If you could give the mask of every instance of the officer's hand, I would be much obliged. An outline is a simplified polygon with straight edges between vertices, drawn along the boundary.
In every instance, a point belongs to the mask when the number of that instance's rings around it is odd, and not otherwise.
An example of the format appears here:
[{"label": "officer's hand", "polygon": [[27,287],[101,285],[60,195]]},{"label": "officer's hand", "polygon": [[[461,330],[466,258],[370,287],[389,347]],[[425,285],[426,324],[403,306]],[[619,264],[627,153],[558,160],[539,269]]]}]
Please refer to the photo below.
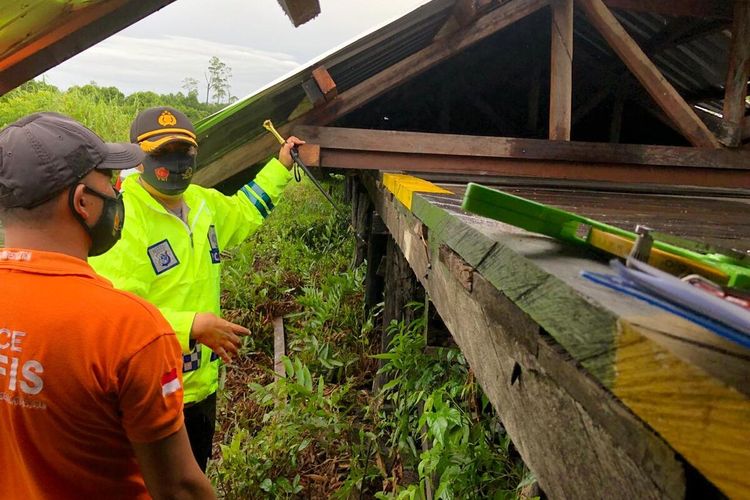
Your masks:
[{"label": "officer's hand", "polygon": [[197,313],[194,319],[191,331],[191,338],[200,343],[208,347],[223,360],[227,364],[231,362],[232,358],[238,354],[238,349],[241,343],[240,336],[247,336],[251,332],[245,327],[232,323],[221,318],[212,313]]},{"label": "officer's hand", "polygon": [[294,136],[290,136],[282,146],[279,152],[279,161],[287,167],[288,169],[292,167],[293,161],[290,151],[293,146],[298,146],[306,143],[302,140]]}]

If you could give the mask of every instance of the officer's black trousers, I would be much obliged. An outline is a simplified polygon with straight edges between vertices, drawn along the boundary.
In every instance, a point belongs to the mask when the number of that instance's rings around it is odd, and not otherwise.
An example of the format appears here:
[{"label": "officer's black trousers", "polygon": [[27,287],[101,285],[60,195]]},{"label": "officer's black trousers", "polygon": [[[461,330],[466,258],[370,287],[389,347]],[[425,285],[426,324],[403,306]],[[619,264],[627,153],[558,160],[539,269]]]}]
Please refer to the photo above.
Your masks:
[{"label": "officer's black trousers", "polygon": [[199,402],[185,407],[184,412],[185,424],[192,450],[196,460],[201,469],[205,472],[208,460],[211,456],[212,452],[212,442],[215,428],[216,414],[216,393],[213,393],[205,399]]}]

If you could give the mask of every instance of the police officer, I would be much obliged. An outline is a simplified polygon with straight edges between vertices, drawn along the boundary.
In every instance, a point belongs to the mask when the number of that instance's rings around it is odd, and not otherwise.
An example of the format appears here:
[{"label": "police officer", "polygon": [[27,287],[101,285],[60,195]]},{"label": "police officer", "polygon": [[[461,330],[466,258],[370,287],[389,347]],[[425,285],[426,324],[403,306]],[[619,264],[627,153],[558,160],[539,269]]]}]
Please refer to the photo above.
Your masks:
[{"label": "police officer", "polygon": [[220,318],[220,275],[222,250],[238,245],[254,232],[274,208],[291,178],[291,148],[304,142],[291,136],[280,150],[278,159],[272,158],[250,183],[231,196],[192,184],[198,145],[193,125],[183,113],[171,107],[162,106],[144,110],[136,118],[131,127],[130,137],[146,154],[140,173],[128,176],[122,185],[127,221],[120,240],[109,252],[90,261],[93,267],[113,282],[116,287],[133,292],[157,305],[174,329],[183,351],[185,422],[194,456],[204,471],[211,453],[216,411],[216,392],[218,385],[219,358],[228,364],[237,353],[242,337],[249,334],[248,329]]}]

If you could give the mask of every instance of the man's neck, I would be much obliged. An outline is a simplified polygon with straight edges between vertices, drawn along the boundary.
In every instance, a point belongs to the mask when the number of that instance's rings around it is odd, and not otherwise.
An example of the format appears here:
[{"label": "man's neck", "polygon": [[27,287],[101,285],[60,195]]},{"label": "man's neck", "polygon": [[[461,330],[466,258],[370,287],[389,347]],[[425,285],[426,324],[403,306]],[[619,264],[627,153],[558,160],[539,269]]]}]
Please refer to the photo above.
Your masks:
[{"label": "man's neck", "polygon": [[[22,227],[17,227],[11,226],[6,228],[4,247],[9,248],[20,248],[25,249],[59,253],[67,255],[86,261],[88,257],[88,249],[85,237],[75,238],[71,237],[70,231],[63,230],[59,228],[50,227],[48,231],[43,232],[35,229],[29,229]],[[75,227],[69,229],[75,231]]]},{"label": "man's neck", "polygon": [[161,193],[152,186],[141,177],[137,179],[142,186],[150,195],[167,209],[174,212],[180,209],[183,205],[183,194],[171,196]]}]

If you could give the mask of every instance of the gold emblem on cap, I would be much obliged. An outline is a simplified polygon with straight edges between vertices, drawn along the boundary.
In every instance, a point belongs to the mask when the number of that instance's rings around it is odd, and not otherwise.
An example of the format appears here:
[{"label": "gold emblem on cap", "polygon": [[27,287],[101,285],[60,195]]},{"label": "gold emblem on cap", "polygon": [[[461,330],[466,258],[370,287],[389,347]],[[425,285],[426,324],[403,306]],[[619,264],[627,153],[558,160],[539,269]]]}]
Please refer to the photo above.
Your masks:
[{"label": "gold emblem on cap", "polygon": [[165,109],[160,115],[157,120],[162,127],[166,127],[173,126],[177,124],[177,120],[175,116],[169,111]]}]

